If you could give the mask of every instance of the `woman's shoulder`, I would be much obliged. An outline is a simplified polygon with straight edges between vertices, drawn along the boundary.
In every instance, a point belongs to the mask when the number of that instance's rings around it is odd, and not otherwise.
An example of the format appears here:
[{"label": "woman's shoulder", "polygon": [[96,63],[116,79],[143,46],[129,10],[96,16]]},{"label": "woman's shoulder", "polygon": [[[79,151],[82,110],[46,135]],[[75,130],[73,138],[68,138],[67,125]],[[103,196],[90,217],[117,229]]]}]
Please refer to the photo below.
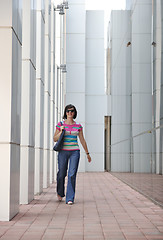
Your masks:
[{"label": "woman's shoulder", "polygon": [[74,123],[77,125],[83,126],[80,124],[82,123],[76,122]]},{"label": "woman's shoulder", "polygon": [[61,122],[59,122],[58,121],[57,126],[61,126]]},{"label": "woman's shoulder", "polygon": [[83,127],[82,126],[80,123],[76,122],[76,124],[75,124],[79,131],[82,130]]},{"label": "woman's shoulder", "polygon": [[62,125],[63,125],[63,121],[61,121],[57,123],[56,127],[59,131]]}]

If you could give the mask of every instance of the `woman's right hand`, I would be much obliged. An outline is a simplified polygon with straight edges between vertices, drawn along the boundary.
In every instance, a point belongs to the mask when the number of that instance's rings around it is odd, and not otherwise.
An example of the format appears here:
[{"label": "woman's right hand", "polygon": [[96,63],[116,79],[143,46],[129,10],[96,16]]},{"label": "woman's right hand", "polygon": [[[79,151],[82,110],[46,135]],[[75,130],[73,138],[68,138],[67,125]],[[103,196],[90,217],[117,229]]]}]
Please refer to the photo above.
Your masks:
[{"label": "woman's right hand", "polygon": [[63,126],[61,126],[60,130],[61,128],[61,133],[65,127]]},{"label": "woman's right hand", "polygon": [[57,142],[60,137],[60,135],[61,135],[64,128],[64,126],[61,126],[60,130],[56,129],[55,133],[53,138],[54,142]]}]

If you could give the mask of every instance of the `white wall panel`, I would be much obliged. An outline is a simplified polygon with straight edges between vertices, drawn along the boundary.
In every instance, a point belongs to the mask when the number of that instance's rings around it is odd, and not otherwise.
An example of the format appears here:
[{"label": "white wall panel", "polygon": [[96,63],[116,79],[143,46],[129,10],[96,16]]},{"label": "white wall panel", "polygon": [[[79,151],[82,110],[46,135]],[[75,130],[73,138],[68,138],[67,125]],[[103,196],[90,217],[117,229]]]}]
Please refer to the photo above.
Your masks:
[{"label": "white wall panel", "polygon": [[[133,9],[132,20],[132,133],[134,138],[133,141],[133,147],[134,171],[137,172],[151,172],[151,167],[152,145],[152,139],[151,134],[144,134],[138,137],[134,137],[136,133],[142,133],[146,130],[152,128],[152,98],[151,94],[152,88],[151,72],[150,68],[151,64],[151,25],[152,21],[151,17],[152,13],[152,1],[145,2],[141,2],[141,6],[139,1],[136,1]],[[143,21],[142,25],[139,23]]]},{"label": "white wall panel", "polygon": [[122,124],[116,124],[112,125],[112,129],[111,142],[113,144],[115,144],[120,141],[125,140],[130,138],[130,136],[131,132],[130,134],[131,129],[130,124],[124,124],[120,123]]},{"label": "white wall panel", "polygon": [[132,32],[140,34],[140,33],[144,34],[149,33],[150,35],[151,31],[151,27],[149,23],[148,25],[147,22],[151,17],[151,4],[149,0],[148,0],[148,4],[139,5],[139,3],[137,2],[134,9],[132,16]]},{"label": "white wall panel", "polygon": [[114,91],[114,96],[117,95],[126,96],[131,94],[131,68],[129,67],[123,68],[125,67],[118,67],[120,68],[115,68],[113,72],[112,73],[112,78],[113,80],[111,86],[111,92]]},{"label": "white wall panel", "polygon": [[124,11],[117,11],[115,10],[111,12],[112,21],[111,24],[112,24],[111,29],[111,37],[117,39],[122,39],[126,38],[124,39],[130,38],[130,34],[129,27],[130,24],[128,20],[129,20],[130,16],[130,11],[125,11],[125,14]]},{"label": "white wall panel", "polygon": [[[86,166],[86,171],[104,171],[104,117],[106,113],[107,105],[107,99],[105,95],[104,89],[105,85],[104,76],[104,19],[104,11],[87,11],[86,14],[86,99],[86,105],[85,109],[86,113],[86,138],[88,146],[89,151],[93,160],[92,163],[88,163],[86,158],[85,168]],[[96,140],[98,135],[98,141],[94,141],[95,138]]]},{"label": "white wall panel", "polygon": [[145,64],[150,63],[151,59],[151,34],[137,34],[133,33],[132,37],[132,43],[133,49],[132,47],[133,64],[136,63],[141,64],[139,63],[143,63]]},{"label": "white wall panel", "polygon": [[136,124],[135,122],[132,128],[133,136],[137,135],[145,131],[149,131],[151,128],[151,123],[150,122],[146,123],[141,123],[141,125],[138,121]]},{"label": "white wall panel", "polygon": [[[103,123],[99,124],[93,122],[93,123],[88,124],[88,121],[86,124],[86,133],[85,135],[88,145],[89,150],[92,154],[93,152],[96,153],[103,153],[104,147],[104,134]],[[101,140],[99,141],[100,140],[94,141],[94,139],[98,139],[97,138]]]},{"label": "white wall panel", "polygon": [[87,21],[86,28],[87,34],[87,38],[100,39],[102,38],[103,40],[104,34],[104,24],[103,15],[103,11],[89,11],[89,14],[87,14]]},{"label": "white wall panel", "polygon": [[12,45],[14,46],[12,52],[12,89],[11,112],[11,141],[18,144],[20,143],[20,112],[21,106],[20,101],[21,101],[20,97],[21,85],[21,62],[19,66],[15,60],[14,62],[14,56],[18,59],[22,58],[21,57],[21,48],[20,44],[17,39],[17,36],[14,34],[12,34]]},{"label": "white wall panel", "polygon": [[[150,92],[149,94],[133,94],[132,97],[132,113],[133,123],[136,122],[143,123],[143,122],[147,123],[151,123],[152,121],[152,110],[151,105],[152,107],[152,100]],[[148,106],[150,107],[147,107]],[[152,124],[151,125],[152,127]]]},{"label": "white wall panel", "polygon": [[133,81],[132,88],[133,93],[148,93],[152,91],[151,87],[151,65],[147,63],[148,64],[133,64],[132,69],[132,77]]},{"label": "white wall panel", "polygon": [[[67,55],[66,59],[67,63],[85,63],[85,35],[83,34],[69,34],[65,35],[67,36],[67,52],[66,56]],[[73,48],[73,52],[72,50]]]},{"label": "white wall panel", "polygon": [[130,171],[130,141],[129,141],[131,134],[131,85],[131,48],[126,46],[130,39],[130,11],[112,11],[111,26],[111,89],[111,93],[112,97],[111,102],[111,116],[112,114],[111,123],[111,171],[123,171],[125,172]]},{"label": "white wall panel", "polygon": [[67,18],[66,33],[75,33],[73,34],[81,33],[85,34],[85,5],[83,4],[76,5],[71,5],[70,1],[69,3],[69,9],[67,13]]},{"label": "white wall panel", "polygon": [[49,186],[50,182],[50,153],[49,155],[50,151],[46,149],[44,149],[43,164],[43,188],[47,188]]},{"label": "white wall panel", "polygon": [[146,154],[134,153],[134,172],[150,173],[151,171],[151,154]]},{"label": "white wall panel", "polygon": [[112,120],[113,124],[118,124],[116,123],[123,124],[129,124],[131,120],[131,105],[130,96],[125,96],[121,95],[123,96],[112,96]]},{"label": "white wall panel", "polygon": [[21,158],[20,165],[20,204],[28,204],[28,185],[29,175],[28,177],[29,169],[29,147],[21,147],[20,158]]},{"label": "white wall panel", "polygon": [[77,118],[77,122],[85,122],[85,94],[83,93],[67,93],[66,96],[66,105],[68,104],[72,104],[76,106],[78,113]]},{"label": "white wall panel", "polygon": [[67,67],[66,84],[66,90],[68,93],[75,92],[81,92],[79,93],[85,92],[85,64],[70,64],[68,63],[66,67]]},{"label": "white wall panel", "polygon": [[45,19],[44,44],[44,93],[44,141],[43,147],[44,149],[43,162],[43,187],[46,188],[49,186],[50,172],[50,122],[50,108],[51,88],[51,73],[50,75],[51,67],[51,1],[49,0],[45,0]]},{"label": "white wall panel", "polygon": [[[10,147],[12,147],[8,144],[0,144],[0,148],[1,156],[3,156],[3,158],[1,158],[1,166],[6,166],[0,168],[0,179],[1,183],[4,182],[5,182],[5,187],[1,188],[0,187],[2,196],[1,199],[1,206],[4,206],[0,208],[0,217],[1,221],[5,221],[10,219],[10,197],[9,193],[10,185],[10,170],[9,172],[10,166]],[[16,213],[18,212],[17,210]]]},{"label": "white wall panel", "polygon": [[[114,145],[114,140],[113,138],[113,143],[111,147],[112,152],[113,154],[118,153],[116,154],[121,155],[122,153],[122,155],[126,154],[130,155],[130,141],[128,138],[126,141],[126,139],[122,137],[118,139],[118,136],[117,138],[118,140],[115,142],[115,143]],[[112,139],[111,140],[112,142]]]},{"label": "white wall panel", "polygon": [[[85,153],[82,151],[84,150],[80,151],[80,158],[78,170],[80,172],[85,172],[85,161],[86,163],[85,158]],[[83,149],[81,147],[80,145],[80,149]]]},{"label": "white wall panel", "polygon": [[87,159],[86,162],[86,171],[93,172],[103,172],[104,170],[104,160],[103,162],[104,156],[104,152],[99,153],[93,152],[91,152],[91,156],[93,161],[90,163],[88,163]]},{"label": "white wall panel", "polygon": [[43,188],[43,158],[42,149],[40,149],[36,148],[35,151],[35,177],[34,182],[35,180],[34,187],[34,194],[40,194],[42,192]]},{"label": "white wall panel", "polygon": [[36,48],[36,21],[35,17],[36,11],[34,1],[23,0],[22,10],[23,12],[22,32],[23,36],[22,41],[22,77],[21,100],[21,143],[20,176],[20,204],[27,204],[34,199],[34,167],[35,163],[34,162],[35,158],[34,154],[35,150],[34,148],[35,144],[35,102],[36,80],[36,71],[35,67],[36,63],[36,52],[35,54]]},{"label": "white wall panel", "polygon": [[130,172],[130,154],[128,153],[118,153],[120,152],[119,149],[117,153],[114,153],[113,151],[112,156],[111,168],[113,172]]},{"label": "white wall panel", "polygon": [[[2,104],[1,109],[3,113],[1,117],[0,132],[1,132],[0,137],[0,142],[9,142],[10,140],[10,130],[9,132],[11,121],[11,110],[10,112],[11,106],[11,95],[9,95],[12,90],[12,83],[10,77],[12,73],[11,70],[12,66],[12,62],[10,60],[12,56],[12,43],[11,45],[12,37],[12,29],[2,28],[0,30],[0,37],[1,41],[0,48],[1,56],[5,56],[5,58],[3,57],[0,58],[0,87],[0,101],[1,103],[5,102],[5,104]],[[7,46],[9,47],[4,47]]]},{"label": "white wall panel", "polygon": [[[19,209],[19,187],[20,165],[20,100],[21,78],[20,79],[21,71],[21,36],[18,34],[22,32],[17,28],[17,23],[21,21],[21,16],[19,16],[18,11],[19,6],[17,3],[13,13],[13,6],[12,1],[1,1],[0,20],[0,40],[1,38],[0,50],[1,54],[0,61],[0,109],[3,114],[1,117],[1,128],[0,147],[1,157],[0,180],[2,184],[0,190],[1,194],[0,219],[2,221],[7,221],[14,217],[18,213]],[[19,21],[17,22],[18,17],[19,17]]]},{"label": "white wall panel", "polygon": [[126,38],[124,39],[118,38],[114,38],[116,39],[112,40],[112,68],[113,66],[115,70],[115,67],[124,67],[122,68],[130,67],[131,65],[131,61],[129,61],[129,60],[131,56],[131,49],[126,47],[126,46],[130,39]]},{"label": "white wall panel", "polygon": [[86,63],[87,67],[93,66],[100,67],[104,67],[104,51],[101,50],[104,48],[104,40],[102,39],[88,39],[87,37],[86,57]]},{"label": "white wall panel", "polygon": [[106,103],[104,95],[103,96],[97,95],[98,96],[94,96],[88,95],[90,96],[86,96],[86,102],[87,106],[86,107],[86,111],[87,123],[97,124],[101,123],[104,124],[104,113],[107,106]]},{"label": "white wall panel", "polygon": [[[10,175],[8,176],[10,179],[10,192],[7,193],[11,196],[9,196],[9,207],[10,205],[9,219],[5,219],[5,220],[9,220],[11,219],[18,213],[19,209],[19,189],[20,171],[20,146],[15,144],[11,144],[10,147],[11,152],[10,155],[10,165],[8,170],[10,170]],[[4,207],[2,204],[2,208]],[[3,180],[2,182],[4,182]]]},{"label": "white wall panel", "polygon": [[152,138],[150,138],[151,133],[147,133],[145,134],[140,135],[142,136],[138,136],[133,139],[133,145],[134,153],[147,153],[151,154],[152,150]]},{"label": "white wall panel", "polygon": [[89,71],[87,71],[87,78],[85,92],[86,90],[86,96],[87,94],[94,95],[103,95],[104,93],[104,68],[102,67],[93,67],[91,68],[90,66]]},{"label": "white wall panel", "polygon": [[44,134],[44,54],[44,48],[45,50],[44,41],[44,32],[45,16],[44,1],[41,1],[37,0],[36,5],[37,3],[36,14],[36,23],[37,21],[36,30],[36,82],[36,101],[35,122],[35,169],[34,188],[34,192],[35,194],[39,194],[42,192],[43,188],[43,156]]}]

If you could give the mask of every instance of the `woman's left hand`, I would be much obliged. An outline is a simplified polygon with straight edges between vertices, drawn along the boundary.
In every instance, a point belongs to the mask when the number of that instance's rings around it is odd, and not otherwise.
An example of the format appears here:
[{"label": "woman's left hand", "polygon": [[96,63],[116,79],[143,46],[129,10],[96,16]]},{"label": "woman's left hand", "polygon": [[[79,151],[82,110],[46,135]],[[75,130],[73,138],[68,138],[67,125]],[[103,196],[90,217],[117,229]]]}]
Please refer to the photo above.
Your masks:
[{"label": "woman's left hand", "polygon": [[91,156],[88,154],[87,156],[88,162],[91,162]]}]

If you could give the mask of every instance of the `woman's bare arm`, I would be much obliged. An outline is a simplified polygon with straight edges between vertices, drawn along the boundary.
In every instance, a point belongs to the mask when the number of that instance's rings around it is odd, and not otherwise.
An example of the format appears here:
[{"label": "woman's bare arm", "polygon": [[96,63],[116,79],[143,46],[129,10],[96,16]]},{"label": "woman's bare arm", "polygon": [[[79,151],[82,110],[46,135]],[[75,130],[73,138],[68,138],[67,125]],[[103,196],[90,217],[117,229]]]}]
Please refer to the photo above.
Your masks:
[{"label": "woman's bare arm", "polygon": [[64,126],[61,126],[61,130],[59,131],[57,128],[56,130],[53,137],[54,142],[57,142],[61,134],[63,129],[64,129]]},{"label": "woman's bare arm", "polygon": [[87,155],[88,162],[91,162],[91,158],[89,154],[87,154],[88,152],[88,148],[85,140],[83,135],[83,131],[81,130],[79,133],[79,138],[82,145]]}]

